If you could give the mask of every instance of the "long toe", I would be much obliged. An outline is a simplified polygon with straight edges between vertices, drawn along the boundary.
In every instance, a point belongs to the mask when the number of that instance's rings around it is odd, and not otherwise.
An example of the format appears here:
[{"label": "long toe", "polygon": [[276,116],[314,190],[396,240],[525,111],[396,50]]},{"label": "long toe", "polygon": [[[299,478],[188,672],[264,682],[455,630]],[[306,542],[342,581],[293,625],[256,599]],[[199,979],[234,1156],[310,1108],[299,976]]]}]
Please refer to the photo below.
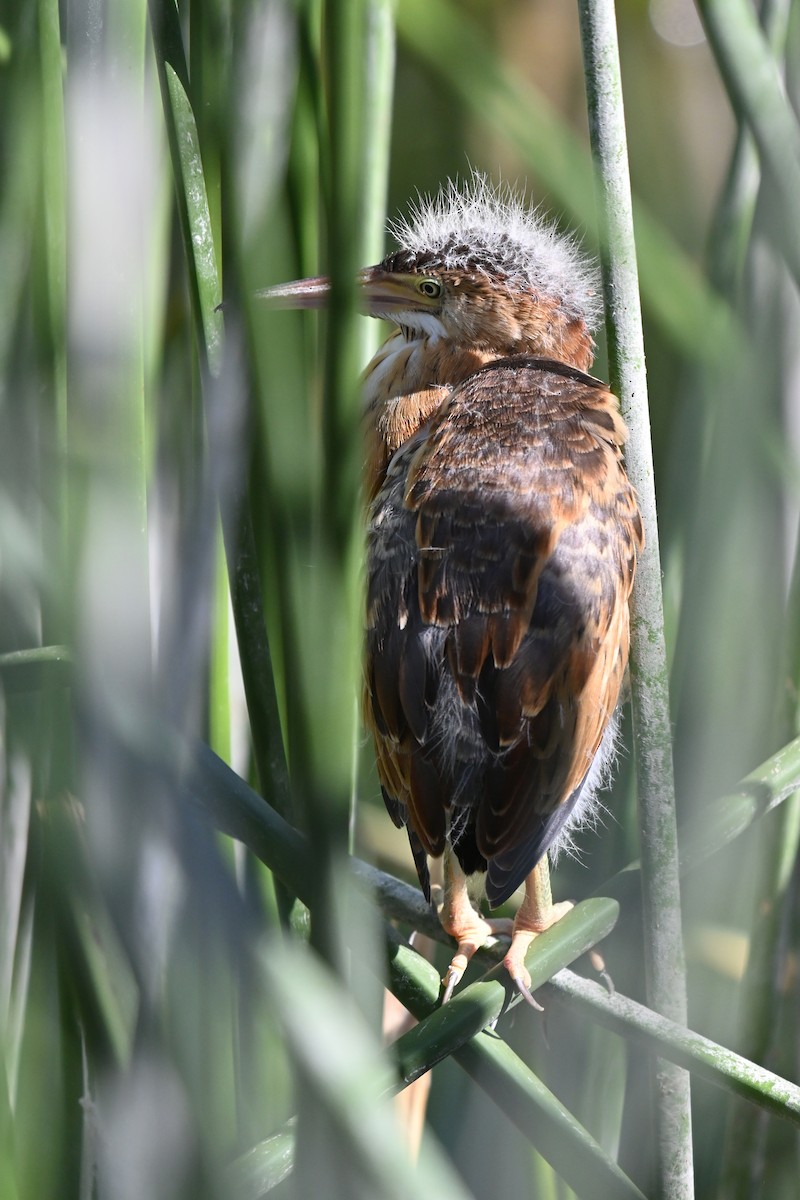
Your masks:
[{"label": "long toe", "polygon": [[449,1002],[454,990],[461,980],[471,959],[479,949],[496,944],[498,938],[511,938],[513,930],[513,922],[508,918],[484,919],[474,912],[466,927],[462,927],[453,934],[458,940],[458,948],[443,978],[443,988],[442,1003]]},{"label": "long toe", "polygon": [[524,903],[517,915],[511,944],[504,960],[504,965],[518,990],[533,1007],[541,1011],[541,1007],[534,998],[531,992],[531,976],[525,965],[525,959],[532,943],[539,934],[544,932],[569,912],[573,906],[571,902],[562,902],[551,906],[543,913],[531,907],[527,909]]},{"label": "long toe", "polygon": [[525,959],[528,949],[538,933],[528,930],[519,930],[514,933],[511,946],[504,959],[503,965],[508,972],[516,988],[528,1003],[538,1011],[543,1011],[542,1007],[535,999],[531,991],[531,977],[525,965]]}]

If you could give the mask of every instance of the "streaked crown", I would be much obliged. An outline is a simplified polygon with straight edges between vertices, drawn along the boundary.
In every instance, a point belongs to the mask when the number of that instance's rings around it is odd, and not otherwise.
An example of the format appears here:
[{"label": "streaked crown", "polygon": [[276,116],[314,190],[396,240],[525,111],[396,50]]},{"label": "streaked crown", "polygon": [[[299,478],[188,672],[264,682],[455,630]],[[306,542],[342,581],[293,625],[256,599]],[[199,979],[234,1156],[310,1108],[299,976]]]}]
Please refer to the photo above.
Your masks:
[{"label": "streaked crown", "polygon": [[538,299],[558,300],[565,318],[583,321],[590,332],[597,326],[600,310],[600,291],[596,267],[580,250],[575,240],[562,232],[538,210],[530,208],[507,187],[493,187],[484,175],[475,171],[465,186],[451,180],[433,197],[420,197],[407,216],[391,223],[389,230],[401,246],[381,263],[386,270],[420,272],[455,271],[505,282],[509,288],[524,290]]}]

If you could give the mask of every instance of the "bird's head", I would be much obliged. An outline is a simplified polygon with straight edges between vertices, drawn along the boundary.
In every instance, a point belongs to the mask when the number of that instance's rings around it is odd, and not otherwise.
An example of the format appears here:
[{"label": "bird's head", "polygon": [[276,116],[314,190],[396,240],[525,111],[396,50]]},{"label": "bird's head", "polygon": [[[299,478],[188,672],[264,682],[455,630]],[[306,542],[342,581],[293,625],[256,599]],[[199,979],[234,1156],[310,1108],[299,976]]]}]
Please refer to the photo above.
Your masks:
[{"label": "bird's head", "polygon": [[[357,280],[365,312],[391,321],[412,336],[444,341],[499,356],[525,354],[556,359],[587,370],[595,350],[592,335],[599,307],[599,290],[595,271],[580,254],[574,242],[508,192],[494,189],[477,173],[465,188],[450,182],[433,200],[420,200],[407,218],[389,227],[400,246],[380,263],[361,271]],[[329,292],[329,280],[320,278],[279,285],[262,293],[269,301],[289,307],[323,307]]]}]

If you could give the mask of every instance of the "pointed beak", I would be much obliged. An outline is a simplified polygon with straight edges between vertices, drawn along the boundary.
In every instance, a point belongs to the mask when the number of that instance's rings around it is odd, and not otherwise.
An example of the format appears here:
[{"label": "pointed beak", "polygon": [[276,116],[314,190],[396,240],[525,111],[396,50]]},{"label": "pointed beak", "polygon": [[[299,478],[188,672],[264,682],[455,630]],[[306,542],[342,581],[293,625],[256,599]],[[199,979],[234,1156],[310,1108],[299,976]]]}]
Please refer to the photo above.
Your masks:
[{"label": "pointed beak", "polygon": [[270,306],[283,309],[318,309],[326,306],[330,292],[330,280],[326,277],[316,277],[280,284],[256,292],[257,298],[266,300]]},{"label": "pointed beak", "polygon": [[[363,269],[357,279],[361,310],[367,315],[378,317],[390,317],[394,313],[404,311],[430,312],[437,309],[439,301],[420,293],[418,289],[419,277],[386,271],[380,265]],[[257,292],[258,298],[264,299],[273,307],[289,309],[318,309],[326,306],[331,290],[330,280],[326,277],[317,277],[278,285]]]}]

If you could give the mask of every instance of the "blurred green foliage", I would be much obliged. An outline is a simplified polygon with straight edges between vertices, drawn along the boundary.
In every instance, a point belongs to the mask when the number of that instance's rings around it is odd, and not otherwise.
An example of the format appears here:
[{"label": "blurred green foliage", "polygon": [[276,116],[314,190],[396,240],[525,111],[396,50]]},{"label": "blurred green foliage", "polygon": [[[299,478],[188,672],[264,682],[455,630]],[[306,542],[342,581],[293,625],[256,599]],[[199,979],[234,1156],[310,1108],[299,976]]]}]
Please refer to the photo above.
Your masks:
[{"label": "blurred green foliage", "polygon": [[[358,370],[376,331],[352,313],[352,269],[383,254],[377,231],[414,196],[474,167],[517,185],[597,249],[576,6],[548,0],[180,0],[38,0],[0,6],[0,1145],[1,1200],[172,1198],[284,1196],[568,1196],[569,1157],[534,1120],[523,1131],[453,1059],[435,1068],[423,1154],[412,1166],[384,1095],[396,1073],[379,1046],[384,919],[350,879],[349,849],[411,879],[407,850],[385,816],[358,720],[360,597]],[[707,42],[692,6],[682,0],[626,0],[617,4],[642,285],[672,685],[675,770],[686,851],[722,838],[704,816],[744,776],[797,735],[800,572],[797,554],[800,318],[784,209],[795,172],[800,4],[770,0],[761,9],[738,3],[729,21],[770,66],[773,89],[752,99],[715,35]],[[790,1079],[798,1077],[798,804],[770,802],[767,774],[745,788],[762,817],[684,878],[691,1028]],[[545,1021],[517,1009],[501,1019],[503,1071],[568,1111],[559,1135],[594,1139],[605,1172],[593,1195],[654,1195],[650,1058],[571,1003],[549,1003]],[[698,1080],[693,1085],[698,1196],[796,1196],[797,1128]],[[557,894],[585,898],[638,855],[632,773],[624,753],[602,825],[556,873]],[[263,311],[253,297],[259,287],[328,269],[337,281],[337,305],[327,317]],[[604,953],[619,992],[643,999],[638,893],[629,887]],[[759,120],[779,110],[791,170],[767,159]],[[221,764],[204,743],[308,837],[307,852]],[[701,2],[711,35],[720,5]]]}]

